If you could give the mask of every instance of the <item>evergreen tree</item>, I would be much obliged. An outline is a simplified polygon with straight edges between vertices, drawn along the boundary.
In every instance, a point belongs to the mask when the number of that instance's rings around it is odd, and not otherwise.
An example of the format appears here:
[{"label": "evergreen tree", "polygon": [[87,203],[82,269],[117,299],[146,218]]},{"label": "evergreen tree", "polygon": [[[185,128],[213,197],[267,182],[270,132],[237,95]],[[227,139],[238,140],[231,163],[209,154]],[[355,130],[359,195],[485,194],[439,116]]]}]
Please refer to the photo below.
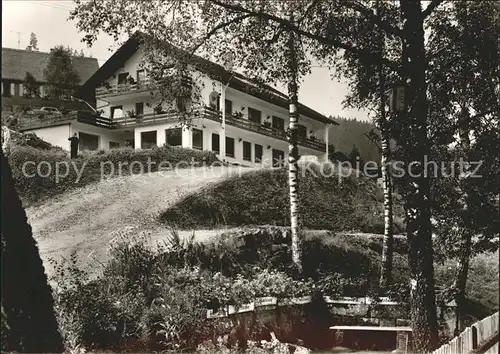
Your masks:
[{"label": "evergreen tree", "polygon": [[30,35],[30,40],[29,44],[26,49],[26,50],[30,51],[34,50],[37,51],[39,50],[37,45],[38,43],[38,41],[35,33],[32,32]]}]

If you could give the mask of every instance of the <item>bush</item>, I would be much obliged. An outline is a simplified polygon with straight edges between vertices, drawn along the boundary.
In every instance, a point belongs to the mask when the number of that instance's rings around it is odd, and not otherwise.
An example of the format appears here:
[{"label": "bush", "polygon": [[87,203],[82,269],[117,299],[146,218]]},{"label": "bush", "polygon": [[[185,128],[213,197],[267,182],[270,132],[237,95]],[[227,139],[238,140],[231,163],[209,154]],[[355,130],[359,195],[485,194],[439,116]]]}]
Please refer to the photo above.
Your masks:
[{"label": "bush", "polygon": [[[117,149],[103,151],[85,152],[82,159],[71,160],[64,151],[36,149],[28,146],[13,145],[10,151],[9,160],[18,192],[26,203],[34,203],[75,188],[96,182],[101,181],[101,165],[103,173],[114,177],[122,175],[136,174],[147,172],[148,161],[151,161],[151,172],[157,172],[160,162],[167,161],[173,164],[183,161],[192,161],[199,164],[205,163],[210,166],[217,158],[213,153],[167,146],[147,150]],[[55,170],[58,163],[61,177],[57,180]],[[78,178],[77,169],[81,172],[83,167],[82,178]],[[140,162],[134,164],[132,170],[128,166],[135,161]],[[26,162],[30,162],[25,168],[26,174],[22,172]],[[120,163],[124,164],[120,172]],[[37,166],[40,166],[39,173],[37,173]],[[63,176],[67,170],[67,176]]]},{"label": "bush", "polygon": [[[252,172],[226,180],[218,184],[209,186],[197,193],[187,196],[177,204],[163,212],[161,218],[164,223],[181,228],[194,228],[228,226],[267,225],[289,226],[289,209],[287,171],[283,170],[263,170]],[[382,203],[377,201],[376,194],[379,187],[368,179],[351,177],[344,179],[340,184],[337,176],[329,177],[315,176],[307,171],[304,177],[299,178],[300,220],[303,228],[336,230],[334,231],[357,230],[368,232],[383,233],[383,216]],[[395,208],[396,213],[403,213],[399,208]]]}]

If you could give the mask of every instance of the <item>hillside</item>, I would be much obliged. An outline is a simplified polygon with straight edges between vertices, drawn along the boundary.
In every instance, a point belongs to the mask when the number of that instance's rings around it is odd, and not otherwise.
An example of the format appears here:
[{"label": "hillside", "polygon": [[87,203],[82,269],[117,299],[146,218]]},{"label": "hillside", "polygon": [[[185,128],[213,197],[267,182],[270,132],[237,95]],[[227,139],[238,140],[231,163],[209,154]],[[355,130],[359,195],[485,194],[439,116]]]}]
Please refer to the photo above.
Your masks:
[{"label": "hillside", "polygon": [[[223,181],[218,184],[207,186],[195,194],[187,196],[178,203],[162,213],[161,218],[165,224],[174,225],[180,228],[218,228],[222,226],[267,225],[289,226],[289,208],[287,182],[287,170],[273,170],[260,170]],[[327,170],[323,177],[318,169],[304,170],[303,176],[299,178],[300,220],[302,227],[312,229],[325,229],[337,231],[354,231],[383,233],[383,194],[379,186],[370,179],[359,177],[344,178],[339,182],[338,175]],[[401,219],[396,217],[396,232],[402,232]],[[396,216],[402,216],[401,206],[395,205]]]},{"label": "hillside", "polygon": [[226,178],[239,170],[235,168],[221,168],[202,168],[163,172],[134,176],[121,177],[89,185],[54,197],[44,203],[28,207],[26,211],[48,273],[52,274],[52,267],[47,261],[51,258],[59,259],[62,257],[69,258],[72,251],[76,251],[82,261],[95,265],[96,260],[100,262],[106,258],[107,249],[111,240],[120,234],[122,230],[137,229],[137,234],[141,232],[154,235],[154,240],[162,239],[169,231],[157,221],[159,213],[173,205],[186,196],[211,183]]}]

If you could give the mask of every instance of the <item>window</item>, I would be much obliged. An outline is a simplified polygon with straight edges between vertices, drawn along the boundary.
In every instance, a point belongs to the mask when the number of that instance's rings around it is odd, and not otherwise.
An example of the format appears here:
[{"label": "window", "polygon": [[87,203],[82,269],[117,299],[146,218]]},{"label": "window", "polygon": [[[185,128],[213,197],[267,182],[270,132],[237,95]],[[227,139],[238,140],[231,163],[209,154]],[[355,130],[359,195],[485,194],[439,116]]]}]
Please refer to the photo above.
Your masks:
[{"label": "window", "polygon": [[129,74],[128,72],[126,73],[122,73],[118,74],[118,82],[119,86],[121,84],[125,84],[127,82],[127,78]]},{"label": "window", "polygon": [[254,109],[249,107],[248,110],[249,117],[248,117],[250,121],[252,121],[256,123],[261,124],[261,111]]},{"label": "window", "polygon": [[121,106],[113,106],[115,107],[111,107],[110,112],[110,118],[112,119],[120,117],[123,117],[123,107]]},{"label": "window", "polygon": [[121,147],[120,146],[120,144],[119,143],[110,141],[109,144],[109,149],[113,149]]},{"label": "window", "polygon": [[96,150],[98,149],[98,145],[99,137],[95,135],[79,132],[78,136],[79,138],[79,149],[82,150]]},{"label": "window", "polygon": [[139,116],[144,114],[144,104],[143,102],[139,102],[135,104],[135,107],[136,115]]},{"label": "window", "polygon": [[142,132],[141,135],[141,149],[149,149],[153,147],[153,146],[157,146],[157,131],[149,131],[147,132]]},{"label": "window", "polygon": [[14,86],[14,96],[20,96],[20,85],[19,83],[15,83]]},{"label": "window", "polygon": [[243,141],[243,160],[250,161],[251,161],[251,143],[246,141]]},{"label": "window", "polygon": [[263,146],[258,144],[255,144],[254,147],[254,160],[257,164],[258,163],[262,162],[263,150]]},{"label": "window", "polygon": [[272,149],[272,155],[273,163],[273,167],[282,167],[285,165],[284,156],[284,152],[280,150],[276,149]]},{"label": "window", "polygon": [[232,115],[232,103],[234,103],[230,100],[226,99],[225,102],[225,106],[226,116],[228,116]]},{"label": "window", "polygon": [[203,131],[198,129],[194,129],[193,127],[192,132],[192,144],[194,149],[197,149],[202,150],[203,148]]},{"label": "window", "polygon": [[299,124],[297,134],[299,138],[307,138],[307,127],[304,126]]},{"label": "window", "polygon": [[10,82],[6,81],[4,81],[2,82],[3,92],[3,96],[6,97],[10,97],[11,95],[11,89]]},{"label": "window", "polygon": [[166,129],[166,143],[171,146],[181,146],[182,144],[182,128],[174,128],[170,129]]},{"label": "window", "polygon": [[273,116],[272,117],[272,127],[275,129],[281,130],[285,130],[285,123],[284,119],[279,117]]},{"label": "window", "polygon": [[226,137],[226,156],[233,157],[234,159],[235,154],[234,143],[234,139],[229,137]]},{"label": "window", "polygon": [[145,81],[146,79],[145,72],[142,68],[141,70],[137,70],[137,83],[140,83]]},{"label": "window", "polygon": [[220,138],[219,134],[213,133],[212,134],[212,151],[219,153],[220,153]]}]

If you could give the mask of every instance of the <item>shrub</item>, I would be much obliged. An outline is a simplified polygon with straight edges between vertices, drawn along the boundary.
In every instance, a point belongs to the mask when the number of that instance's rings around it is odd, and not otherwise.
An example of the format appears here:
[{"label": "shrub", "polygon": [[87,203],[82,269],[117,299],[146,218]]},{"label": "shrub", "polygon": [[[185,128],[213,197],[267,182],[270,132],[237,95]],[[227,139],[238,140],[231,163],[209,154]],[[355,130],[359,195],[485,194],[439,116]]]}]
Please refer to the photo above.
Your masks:
[{"label": "shrub", "polygon": [[[60,193],[101,180],[101,166],[104,173],[113,177],[123,175],[136,174],[147,172],[148,161],[151,161],[151,172],[157,172],[160,162],[167,161],[173,164],[183,161],[211,164],[216,160],[215,154],[211,153],[177,147],[166,146],[149,150],[117,149],[103,151],[85,152],[82,159],[70,160],[65,151],[35,149],[28,146],[21,146],[13,145],[9,157],[9,162],[12,167],[16,188],[23,199],[27,204],[37,202]],[[60,179],[56,179],[56,166],[59,162]],[[37,167],[41,161],[45,161],[40,167],[40,173],[37,173]],[[79,171],[83,171],[80,180],[74,164]],[[128,166],[135,161],[141,162],[133,165],[132,170]],[[23,173],[23,165],[28,162],[25,169],[27,174]],[[119,169],[120,163],[124,163],[125,168]],[[63,176],[67,170],[67,176]]]},{"label": "shrub", "polygon": [[[177,204],[163,212],[161,218],[163,222],[181,228],[217,227],[221,225],[230,226],[255,225],[268,225],[289,226],[289,207],[286,170],[263,170],[252,172],[226,180],[218,184],[209,186],[197,193],[187,196]],[[377,186],[369,180],[355,177],[347,178],[340,183],[337,176],[329,177],[315,176],[313,172],[306,172],[304,177],[299,178],[299,192],[302,227],[307,228],[337,230],[360,230],[379,233],[383,233],[382,205],[376,198]],[[395,213],[401,213],[398,208]]]}]

